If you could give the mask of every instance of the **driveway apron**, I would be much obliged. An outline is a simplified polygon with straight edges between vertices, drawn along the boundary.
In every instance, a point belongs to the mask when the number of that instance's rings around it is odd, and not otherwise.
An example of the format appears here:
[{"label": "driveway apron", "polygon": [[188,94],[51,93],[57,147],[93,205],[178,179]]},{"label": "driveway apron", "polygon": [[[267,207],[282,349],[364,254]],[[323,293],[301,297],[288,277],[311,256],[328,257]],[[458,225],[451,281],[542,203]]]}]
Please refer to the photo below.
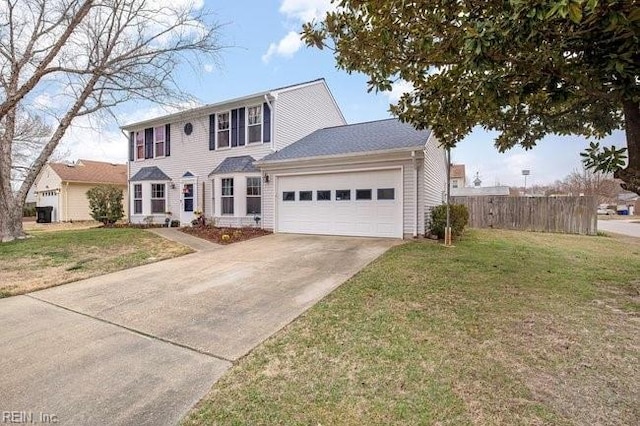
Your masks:
[{"label": "driveway apron", "polygon": [[0,389],[0,410],[37,415],[56,415],[59,424],[175,424],[226,370],[238,359],[291,321],[392,246],[399,240],[275,234],[209,251],[205,251],[0,301],[0,372],[3,376],[3,385]]}]

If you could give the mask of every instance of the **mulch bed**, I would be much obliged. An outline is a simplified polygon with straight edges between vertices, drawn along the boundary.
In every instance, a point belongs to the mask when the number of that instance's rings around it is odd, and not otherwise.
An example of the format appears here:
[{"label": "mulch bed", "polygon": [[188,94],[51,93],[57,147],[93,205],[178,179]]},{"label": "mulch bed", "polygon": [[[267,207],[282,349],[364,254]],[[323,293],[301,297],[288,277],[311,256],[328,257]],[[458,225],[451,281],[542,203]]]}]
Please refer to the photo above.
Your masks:
[{"label": "mulch bed", "polygon": [[180,230],[185,233],[220,244],[229,244],[246,240],[270,234],[273,232],[264,229],[252,227],[234,228],[218,227],[208,226],[181,227]]}]

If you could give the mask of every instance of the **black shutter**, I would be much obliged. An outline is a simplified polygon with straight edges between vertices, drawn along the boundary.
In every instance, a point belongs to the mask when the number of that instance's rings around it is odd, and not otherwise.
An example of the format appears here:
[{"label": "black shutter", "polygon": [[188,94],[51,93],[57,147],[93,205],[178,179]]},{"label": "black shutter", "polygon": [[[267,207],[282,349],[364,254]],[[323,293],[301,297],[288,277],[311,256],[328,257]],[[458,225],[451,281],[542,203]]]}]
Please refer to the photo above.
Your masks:
[{"label": "black shutter", "polygon": [[271,140],[271,111],[268,103],[265,102],[263,105],[263,143],[270,142]]},{"label": "black shutter", "polygon": [[215,136],[216,132],[215,125],[215,114],[211,114],[210,116],[209,114],[209,150],[215,150]]},{"label": "black shutter", "polygon": [[146,129],[145,130],[145,159],[155,158],[154,157],[153,136],[153,128],[148,128]]},{"label": "black shutter", "polygon": [[170,124],[166,124],[165,129],[165,156],[170,156],[171,147],[170,128]]},{"label": "black shutter", "polygon": [[238,146],[238,110],[234,108],[231,112],[231,146],[234,147]]},{"label": "black shutter", "polygon": [[135,151],[135,132],[131,131],[129,137],[129,161],[134,161],[135,159],[134,155]]},{"label": "black shutter", "polygon": [[239,109],[239,118],[238,131],[239,135],[238,140],[238,145],[240,146],[244,146],[245,144],[245,109],[244,107]]}]

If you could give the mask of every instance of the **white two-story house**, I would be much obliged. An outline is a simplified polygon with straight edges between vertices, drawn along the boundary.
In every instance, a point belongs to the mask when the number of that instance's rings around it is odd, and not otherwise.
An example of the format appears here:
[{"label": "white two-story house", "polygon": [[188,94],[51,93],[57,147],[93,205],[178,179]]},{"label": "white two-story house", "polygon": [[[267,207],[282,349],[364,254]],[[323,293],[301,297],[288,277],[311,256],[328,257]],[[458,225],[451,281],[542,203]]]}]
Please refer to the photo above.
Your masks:
[{"label": "white two-story house", "polygon": [[394,119],[348,125],[324,79],[271,90],[127,125],[121,128],[129,133],[129,216],[132,223],[154,222],[162,224],[167,217],[190,225],[196,211],[218,226],[258,226],[278,232],[389,237],[415,236],[425,232],[430,207],[441,203],[446,183],[446,167],[443,150],[430,131],[419,131]]}]

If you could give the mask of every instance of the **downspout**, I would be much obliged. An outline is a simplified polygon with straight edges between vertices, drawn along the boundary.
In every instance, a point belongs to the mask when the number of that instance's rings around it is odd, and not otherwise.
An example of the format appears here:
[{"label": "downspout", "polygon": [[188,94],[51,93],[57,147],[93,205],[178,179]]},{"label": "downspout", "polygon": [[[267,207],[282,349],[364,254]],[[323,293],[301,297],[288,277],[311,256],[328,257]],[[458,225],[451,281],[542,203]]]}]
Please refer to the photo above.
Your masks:
[{"label": "downspout", "polygon": [[[264,95],[264,99],[268,106],[269,106],[271,119],[270,138],[270,148],[273,153],[275,150],[274,132],[275,126],[275,118],[274,109],[272,104],[269,98],[269,94],[265,94],[267,95]],[[275,95],[271,95],[274,99],[275,100],[276,99]]]},{"label": "downspout", "polygon": [[418,213],[419,215],[418,203],[419,181],[417,160],[415,151],[411,151],[411,155],[413,166],[415,187],[414,196],[414,226],[413,237],[417,239],[418,233]]}]

